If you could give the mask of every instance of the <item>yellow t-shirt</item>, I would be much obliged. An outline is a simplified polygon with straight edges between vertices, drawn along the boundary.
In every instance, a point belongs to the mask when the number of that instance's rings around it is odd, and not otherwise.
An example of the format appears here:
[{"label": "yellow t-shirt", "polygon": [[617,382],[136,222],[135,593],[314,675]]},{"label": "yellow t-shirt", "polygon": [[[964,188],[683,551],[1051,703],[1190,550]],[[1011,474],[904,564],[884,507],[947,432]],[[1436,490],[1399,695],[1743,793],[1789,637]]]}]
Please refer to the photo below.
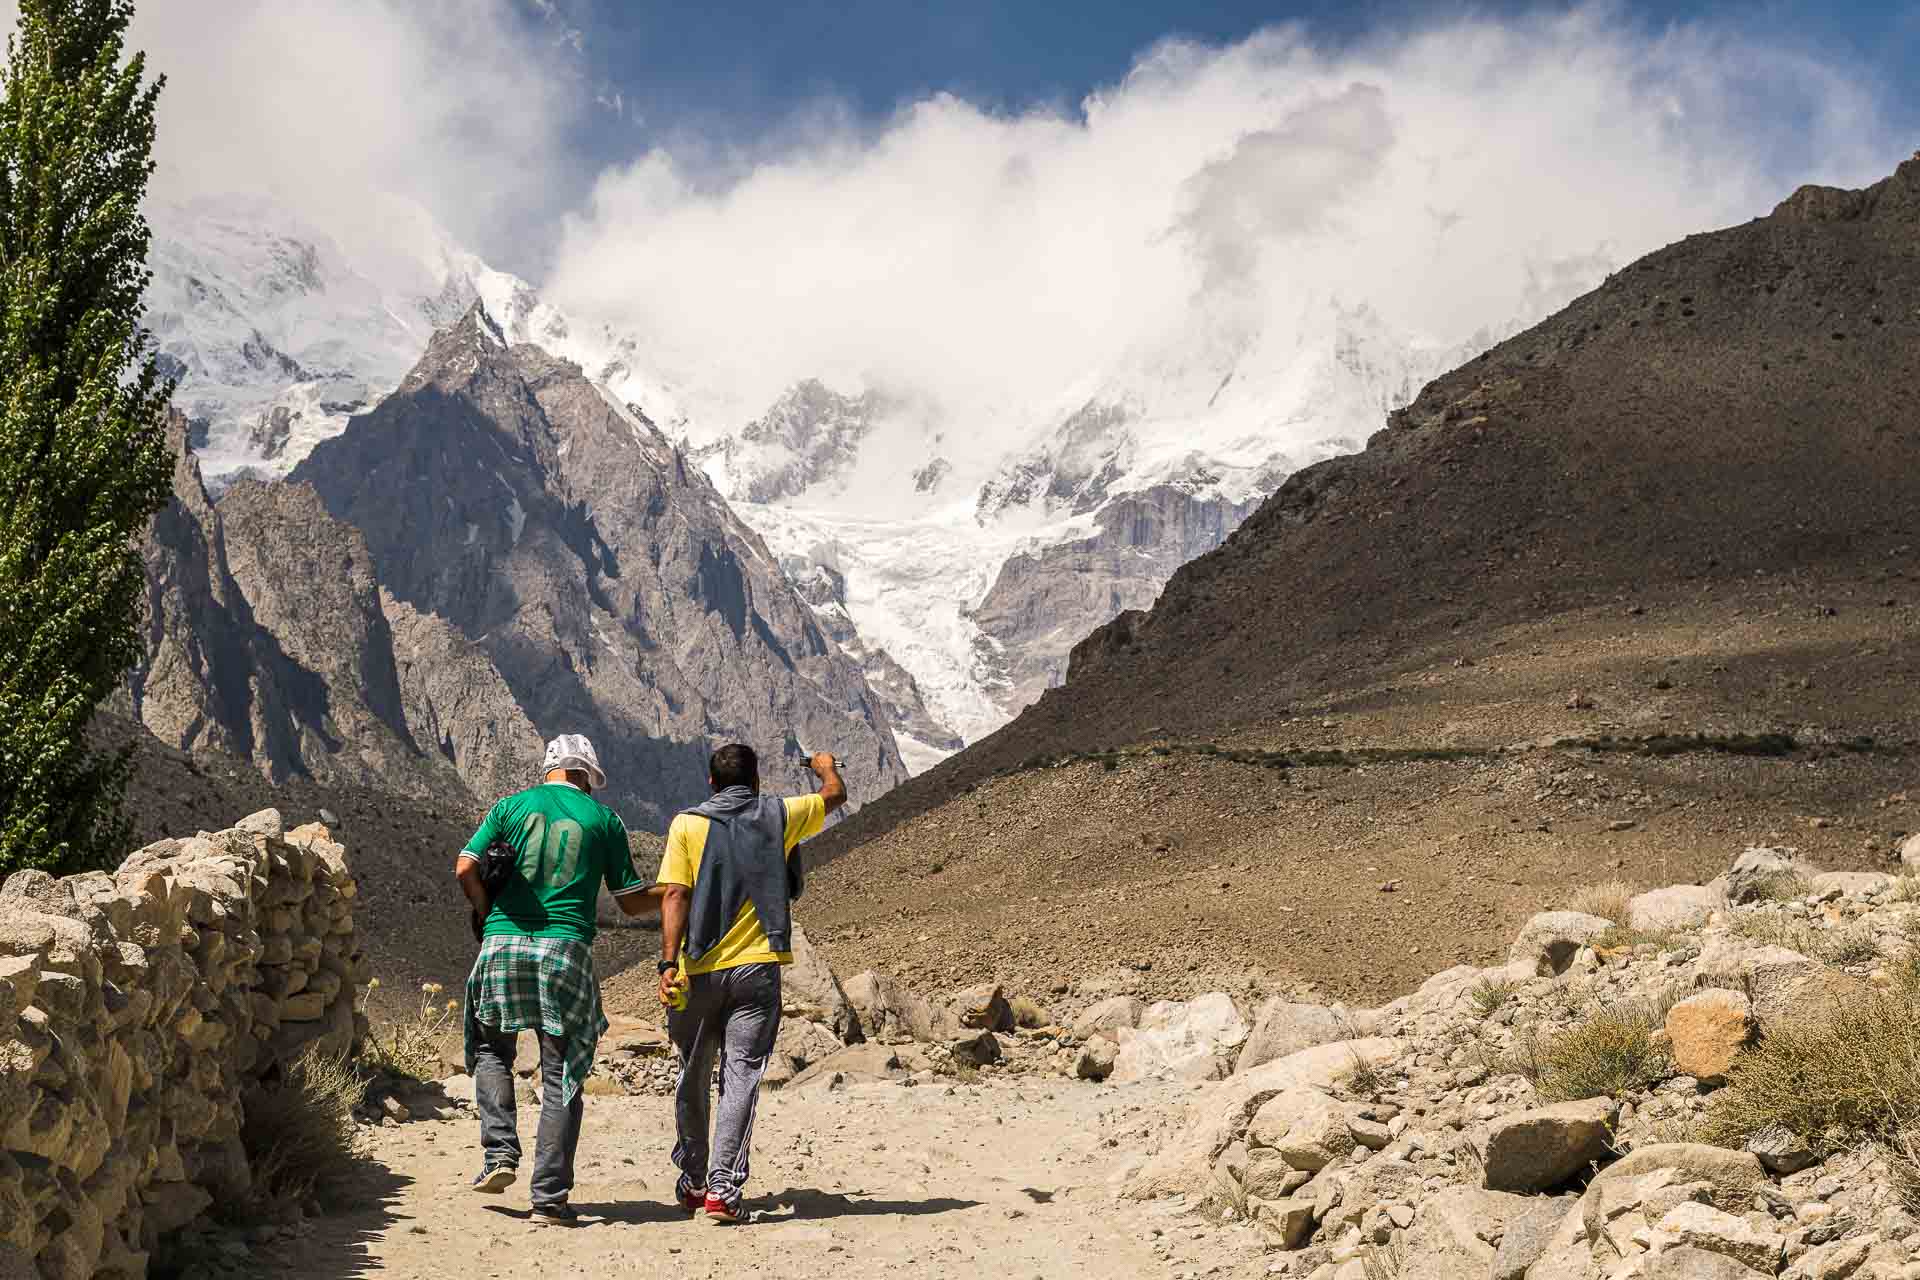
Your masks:
[{"label": "yellow t-shirt", "polygon": [[[697,962],[687,961],[685,970],[689,975],[712,972],[754,963],[793,963],[791,952],[774,952],[751,901],[746,901],[728,932]],[[680,814],[671,823],[657,881],[692,889],[699,870],[711,821],[704,816]],[[824,800],[818,793],[782,800],[786,808],[785,851],[789,856],[799,842],[816,834],[823,828],[826,814]]]}]

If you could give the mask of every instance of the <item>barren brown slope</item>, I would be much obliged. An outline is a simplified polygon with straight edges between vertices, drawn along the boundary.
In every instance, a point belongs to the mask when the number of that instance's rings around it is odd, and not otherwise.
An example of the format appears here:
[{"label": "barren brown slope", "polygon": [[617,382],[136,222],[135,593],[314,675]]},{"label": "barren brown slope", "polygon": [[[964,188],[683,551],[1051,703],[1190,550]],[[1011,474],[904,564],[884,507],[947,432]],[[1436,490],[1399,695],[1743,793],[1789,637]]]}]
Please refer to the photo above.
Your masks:
[{"label": "barren brown slope", "polygon": [[[1836,866],[1872,864],[1911,823],[1920,721],[1920,612],[1913,551],[1920,538],[1920,159],[1865,193],[1804,188],[1766,219],[1682,241],[1627,268],[1558,315],[1432,384],[1359,454],[1298,473],[1220,549],[1181,570],[1150,614],[1126,614],[1078,646],[1068,681],[991,738],[863,810],[814,853],[827,867],[809,920],[837,963],[916,966],[941,979],[995,966],[1077,978],[1128,960],[1156,960],[1143,988],[1179,987],[1163,966],[1259,967],[1359,995],[1419,977],[1444,959],[1483,959],[1521,915],[1583,880],[1709,877],[1742,842],[1779,839]],[[1789,734],[1799,746],[1781,757],[1731,757],[1705,750],[1655,761],[1528,744],[1551,737]],[[1364,771],[1259,769],[1185,754],[1215,748],[1284,752],[1323,747],[1475,751],[1470,759],[1373,764]],[[1151,742],[1175,753],[1035,772],[1035,762]],[[1422,891],[1387,907],[1378,885],[1397,877]],[[1071,791],[1050,801],[1042,782],[1072,776]],[[1831,747],[1871,737],[1875,755]]]},{"label": "barren brown slope", "polygon": [[[1296,474],[1221,548],[1181,569],[1151,612],[1125,614],[1077,647],[1068,680],[1003,730],[862,811],[821,852],[832,857],[996,772],[1037,755],[1112,746],[1161,735],[1200,737],[1275,729],[1295,706],[1318,703],[1500,627],[1670,588],[1731,589],[1764,572],[1816,583],[1833,574],[1872,583],[1910,571],[1920,526],[1915,479],[1920,433],[1920,158],[1865,193],[1805,187],[1765,219],[1684,240],[1635,263],[1557,315],[1431,384],[1359,453]],[[1407,725],[1425,736],[1428,716]]]}]

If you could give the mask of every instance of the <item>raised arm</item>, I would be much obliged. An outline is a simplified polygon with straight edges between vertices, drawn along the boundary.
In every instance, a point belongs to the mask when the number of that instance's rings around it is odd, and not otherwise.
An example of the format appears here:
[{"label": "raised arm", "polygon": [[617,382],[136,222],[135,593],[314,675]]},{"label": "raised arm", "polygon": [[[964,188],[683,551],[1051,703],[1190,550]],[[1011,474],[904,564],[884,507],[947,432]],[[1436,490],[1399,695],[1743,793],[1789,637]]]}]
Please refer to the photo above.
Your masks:
[{"label": "raised arm", "polygon": [[838,771],[834,756],[829,752],[819,752],[810,757],[809,764],[821,781],[819,793],[822,798],[826,812],[831,813],[846,803],[848,796],[847,789]]}]

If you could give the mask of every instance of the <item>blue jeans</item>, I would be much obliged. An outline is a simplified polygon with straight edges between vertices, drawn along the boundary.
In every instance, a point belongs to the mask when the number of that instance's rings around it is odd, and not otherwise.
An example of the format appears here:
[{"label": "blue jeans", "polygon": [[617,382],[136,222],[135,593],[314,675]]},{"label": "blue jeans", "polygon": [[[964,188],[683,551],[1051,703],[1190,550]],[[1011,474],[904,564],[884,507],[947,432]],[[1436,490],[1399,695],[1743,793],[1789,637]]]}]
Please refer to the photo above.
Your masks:
[{"label": "blue jeans", "polygon": [[[584,1088],[576,1093],[570,1106],[561,1104],[564,1063],[564,1040],[539,1031],[542,1097],[530,1191],[533,1205],[565,1204],[574,1183],[574,1162],[584,1109]],[[522,1146],[518,1135],[513,1071],[517,1033],[479,1026],[474,1071],[476,1106],[480,1119],[482,1148],[486,1165],[519,1166]]]}]

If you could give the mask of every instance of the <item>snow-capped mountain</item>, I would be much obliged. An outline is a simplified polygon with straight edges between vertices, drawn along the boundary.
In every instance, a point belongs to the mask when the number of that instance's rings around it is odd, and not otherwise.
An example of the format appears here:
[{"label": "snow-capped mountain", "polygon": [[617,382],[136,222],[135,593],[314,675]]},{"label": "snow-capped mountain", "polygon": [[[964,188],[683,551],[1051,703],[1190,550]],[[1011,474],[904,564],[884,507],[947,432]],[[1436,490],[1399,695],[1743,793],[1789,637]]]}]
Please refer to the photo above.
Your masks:
[{"label": "snow-capped mountain", "polygon": [[362,230],[321,229],[268,198],[234,197],[156,208],[150,319],[211,486],[244,474],[283,475],[398,386],[434,334],[480,300],[510,343],[530,343],[578,365],[613,398],[675,438],[778,559],[827,632],[855,660],[892,715],[903,755],[916,771],[992,731],[1063,676],[1071,645],[1122,610],[1149,606],[1176,567],[1218,545],[1296,468],[1356,448],[1430,379],[1501,335],[1440,347],[1396,331],[1366,307],[1328,296],[1296,298],[1285,314],[1253,315],[1195,299],[1195,314],[1111,369],[1063,370],[1060,391],[1047,402],[953,412],[910,387],[799,382],[749,421],[729,420],[725,388],[708,387],[680,352],[668,377],[632,339],[563,315],[524,280],[486,266],[407,201],[375,200]]},{"label": "snow-capped mountain", "polygon": [[574,326],[520,278],[495,270],[456,244],[419,205],[395,197],[371,196],[362,227],[323,230],[296,211],[264,195],[229,195],[150,207],[153,236],[147,323],[157,342],[163,371],[180,381],[174,405],[188,417],[203,473],[215,489],[242,473],[284,476],[321,442],[341,433],[351,416],[370,408],[399,384],[437,330],[458,320],[478,299],[513,342],[530,342],[574,360],[593,378],[644,400],[656,423],[676,427],[675,397],[668,387],[650,383],[617,336]]}]

